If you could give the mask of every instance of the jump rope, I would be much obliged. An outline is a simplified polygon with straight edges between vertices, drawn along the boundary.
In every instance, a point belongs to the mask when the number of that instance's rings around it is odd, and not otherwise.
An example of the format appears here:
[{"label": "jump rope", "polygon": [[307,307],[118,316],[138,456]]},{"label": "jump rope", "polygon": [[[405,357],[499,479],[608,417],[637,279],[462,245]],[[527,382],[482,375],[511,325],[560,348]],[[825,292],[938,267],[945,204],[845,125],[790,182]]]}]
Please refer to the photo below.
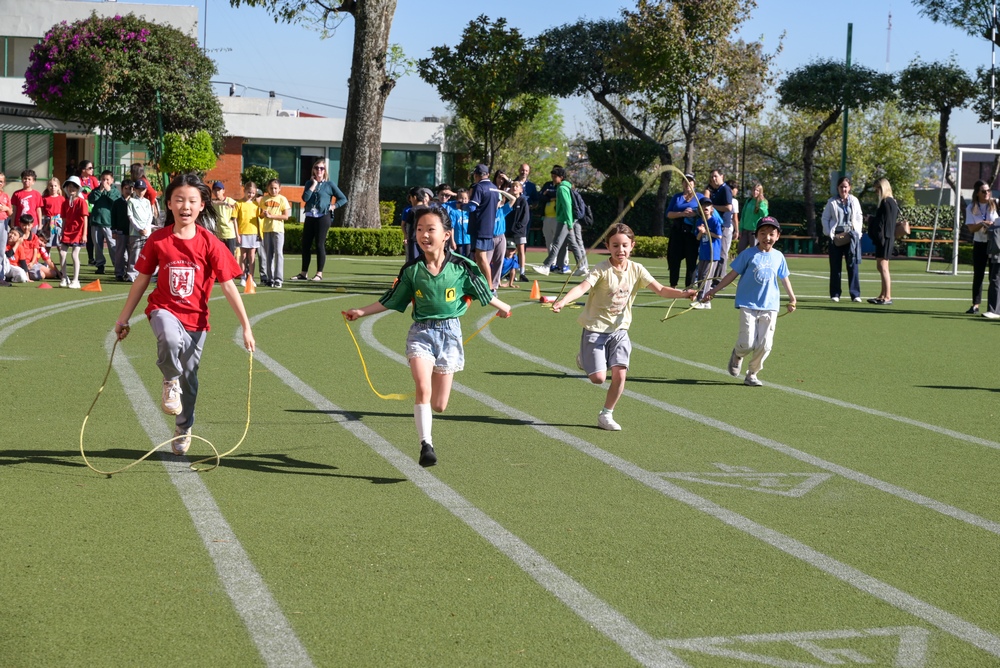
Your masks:
[{"label": "jump rope", "polygon": [[[95,397],[86,414],[81,427],[79,439],[80,453],[87,467],[99,474],[109,478],[116,474],[123,472],[142,462],[162,447],[182,438],[189,438],[198,440],[207,444],[213,451],[213,456],[193,462],[189,465],[190,469],[196,472],[207,472],[213,470],[219,466],[222,458],[231,454],[237,450],[244,441],[248,432],[250,423],[253,363],[253,353],[250,351],[248,371],[247,404],[247,418],[243,434],[237,443],[229,450],[220,454],[214,444],[202,437],[194,434],[173,437],[158,444],[137,460],[119,469],[108,471],[101,470],[92,465],[86,456],[84,444],[84,434],[88,420],[106,385],[112,369],[115,355],[118,345],[122,338],[116,338],[114,343],[106,372]],[[211,466],[199,468],[199,465],[208,462],[214,462]],[[131,328],[126,326],[122,333],[127,335]]]}]

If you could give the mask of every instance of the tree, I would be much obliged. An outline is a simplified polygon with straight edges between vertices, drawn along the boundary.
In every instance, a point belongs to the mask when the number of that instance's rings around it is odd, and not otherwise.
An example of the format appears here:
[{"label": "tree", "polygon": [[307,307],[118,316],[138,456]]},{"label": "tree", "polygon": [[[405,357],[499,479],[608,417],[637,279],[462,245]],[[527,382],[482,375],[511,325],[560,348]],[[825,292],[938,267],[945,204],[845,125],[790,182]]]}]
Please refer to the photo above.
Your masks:
[{"label": "tree", "polygon": [[818,60],[792,71],[781,83],[778,88],[780,104],[794,110],[815,112],[821,115],[822,120],[816,128],[802,139],[803,191],[808,234],[816,236],[816,227],[813,186],[815,149],[825,131],[836,123],[845,109],[863,109],[887,100],[894,95],[892,75],[879,73],[863,66],[852,66],[849,71],[844,63],[832,60]]},{"label": "tree", "polygon": [[957,194],[957,186],[951,173],[947,170],[948,154],[948,129],[950,117],[953,110],[965,107],[973,100],[977,92],[976,82],[953,60],[947,63],[938,62],[924,63],[917,59],[910,63],[907,68],[900,73],[898,84],[901,108],[905,111],[918,114],[937,113],[939,121],[937,143],[940,162],[945,175],[945,180]]},{"label": "tree", "polygon": [[214,167],[217,161],[217,156],[213,149],[212,140],[208,133],[203,130],[199,130],[189,137],[178,133],[165,133],[164,138],[164,150],[159,162],[159,171],[171,174],[193,172],[203,175]]},{"label": "tree", "polygon": [[53,26],[31,51],[23,92],[42,110],[66,121],[75,121],[92,128],[99,127],[119,140],[146,144],[158,155],[158,109],[161,113],[164,131],[188,134],[203,130],[210,134],[216,154],[221,151],[224,130],[221,109],[209,83],[216,71],[214,63],[202,53],[191,37],[172,27],[151,23],[132,14],[100,18],[96,14],[71,24],[61,23]]},{"label": "tree", "polygon": [[319,27],[324,38],[329,36],[346,16],[354,17],[353,51],[338,184],[348,197],[342,220],[348,227],[380,227],[378,192],[381,167],[381,141],[382,119],[386,101],[396,82],[389,68],[388,40],[397,0],[344,0],[340,5],[332,6],[321,0],[229,0],[232,7],[244,5],[263,7],[273,15],[276,22],[280,20],[290,23],[309,22]]},{"label": "tree", "polygon": [[[523,162],[537,169],[540,164],[545,169],[564,162],[569,148],[568,141],[563,131],[563,118],[555,98],[547,96],[539,99],[539,111],[532,120],[521,124],[513,135],[496,155],[495,164],[514,173]],[[447,146],[456,154],[455,176],[464,179],[472,171],[477,161],[475,130],[468,120],[456,115],[446,127]],[[515,109],[519,103],[515,100]]]},{"label": "tree", "polygon": [[638,191],[642,184],[642,180],[637,174],[649,168],[659,155],[658,149],[654,144],[635,139],[611,139],[586,142],[587,152],[591,165],[603,173],[605,177],[600,187],[604,194],[618,199],[618,208],[619,214],[624,208],[624,200]]},{"label": "tree", "polygon": [[632,38],[623,47],[624,58],[619,66],[628,67],[633,73],[638,90],[644,93],[638,104],[657,117],[677,118],[684,138],[684,172],[691,172],[693,168],[695,140],[706,123],[715,126],[736,124],[758,113],[763,108],[764,91],[773,84],[770,63],[781,47],[773,54],[764,54],[762,44],[732,38],[757,6],[753,0],[673,0],[669,2],[640,0],[635,11],[623,11]]},{"label": "tree", "polygon": [[534,94],[534,82],[541,63],[539,56],[516,28],[508,29],[506,19],[500,17],[491,25],[488,16],[481,15],[466,26],[461,40],[455,47],[441,46],[431,48],[431,56],[418,61],[418,73],[423,80],[436,88],[441,99],[450,104],[470,126],[476,143],[476,155],[492,169],[498,154],[522,124],[533,119],[541,107],[540,97]]},{"label": "tree", "polygon": [[[919,13],[929,18],[933,21],[958,28],[973,36],[982,38],[992,41],[992,0],[913,0],[913,4],[919,8]],[[997,44],[1000,45],[1000,25],[996,29]]]}]

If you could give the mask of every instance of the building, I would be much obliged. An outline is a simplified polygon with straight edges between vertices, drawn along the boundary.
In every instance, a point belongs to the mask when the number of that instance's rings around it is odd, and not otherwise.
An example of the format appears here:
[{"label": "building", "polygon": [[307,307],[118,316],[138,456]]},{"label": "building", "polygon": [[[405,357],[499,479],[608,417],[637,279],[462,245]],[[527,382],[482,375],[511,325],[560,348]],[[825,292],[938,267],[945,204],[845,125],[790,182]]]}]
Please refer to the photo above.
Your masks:
[{"label": "building", "polygon": [[62,21],[72,22],[87,18],[93,13],[103,17],[133,13],[151,22],[170,25],[196,38],[197,32],[198,9],[193,6],[165,6],[79,0],[49,0],[27,3],[4,0],[0,5],[4,17],[0,47],[3,51],[0,81],[0,167],[7,176],[7,191],[12,192],[20,188],[18,176],[25,169],[33,169],[42,183],[53,176],[64,180],[68,167],[87,159],[105,167],[126,165],[148,159],[146,148],[121,144],[101,137],[83,125],[62,122],[39,111],[22,91],[31,50],[52,26]]},{"label": "building", "polygon": [[[297,217],[304,183],[310,176],[313,163],[320,158],[328,159],[330,179],[336,181],[340,168],[341,148],[345,122],[343,118],[327,118],[285,109],[280,98],[244,98],[235,96],[220,98],[227,135],[224,151],[215,168],[206,175],[206,180],[223,182],[231,192],[240,184],[240,174],[245,167],[252,165],[266,166],[276,170],[282,183],[282,192],[293,205],[293,217]],[[440,122],[413,122],[384,119],[382,129],[382,162],[380,183],[382,187],[432,186],[444,180],[444,175],[451,173],[451,155],[444,152],[444,124]]]},{"label": "building", "polygon": [[[148,163],[151,154],[146,146],[125,144],[77,123],[65,123],[41,113],[22,92],[31,49],[55,23],[85,19],[95,12],[101,17],[133,13],[151,22],[170,25],[197,39],[198,8],[194,6],[165,6],[79,0],[41,0],[26,4],[0,0],[5,18],[1,45],[4,51],[0,81],[0,167],[7,175],[9,193],[19,188],[18,176],[23,169],[34,169],[41,183],[53,176],[64,180],[68,170],[83,160],[92,160],[100,169],[111,169],[121,179],[133,162]],[[276,169],[296,218],[304,181],[308,178],[313,162],[320,157],[328,158],[332,179],[338,176],[345,119],[325,118],[284,108],[280,97],[250,98],[232,96],[219,98],[228,137],[217,165],[205,178],[226,182],[232,195],[239,195],[240,173],[247,165],[263,165]],[[451,156],[444,152],[444,125],[440,122],[410,122],[385,119],[382,132],[382,186],[429,186],[444,180],[443,175],[451,173]]]}]

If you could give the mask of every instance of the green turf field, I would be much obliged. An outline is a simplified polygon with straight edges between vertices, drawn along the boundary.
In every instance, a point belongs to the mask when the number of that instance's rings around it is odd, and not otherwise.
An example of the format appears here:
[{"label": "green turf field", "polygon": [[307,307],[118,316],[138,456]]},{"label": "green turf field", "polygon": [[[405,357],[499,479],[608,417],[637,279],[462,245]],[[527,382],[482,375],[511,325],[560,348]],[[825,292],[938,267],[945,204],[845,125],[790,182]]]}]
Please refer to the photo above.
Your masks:
[{"label": "green turf field", "polygon": [[[893,307],[828,301],[826,259],[789,258],[800,309],[778,321],[774,350],[760,375],[766,386],[750,389],[724,371],[738,328],[729,288],[708,311],[693,311],[661,323],[670,303],[647,291],[635,302],[631,375],[614,416],[624,431],[609,433],[595,427],[605,390],[588,383],[574,365],[580,334],[574,309],[557,315],[529,300],[526,287],[500,294],[516,307],[512,319],[494,321],[466,347],[466,370],[457,375],[448,411],[433,420],[439,466],[421,470],[410,401],[382,401],[369,389],[340,311],[372,302],[397,274],[400,259],[329,258],[326,280],[245,296],[259,349],[254,358],[251,424],[245,444],[211,473],[193,474],[186,464],[211,452],[196,440],[187,459],[160,454],[109,480],[85,468],[79,453],[79,428],[108,366],[113,326],[127,288],[111,281],[99,294],[22,285],[0,291],[0,372],[5,390],[0,455],[0,667],[16,666],[780,666],[1000,667],[1000,494],[1000,444],[993,421],[1000,380],[988,354],[1000,324],[962,314],[969,305],[971,277],[925,274],[923,262],[893,261]],[[160,385],[150,327],[140,318],[116,354],[114,369],[85,432],[88,455],[97,468],[119,469],[171,435],[172,421],[158,409]],[[201,371],[196,432],[226,451],[238,440],[245,423],[248,356],[238,343],[235,318],[217,289]],[[391,312],[352,323],[375,387],[381,393],[413,392],[402,354],[409,316]],[[862,296],[878,293],[874,261],[863,261]],[[467,336],[492,312],[476,305],[462,321]],[[545,294],[556,295],[564,277],[539,278]],[[640,260],[662,281],[666,261]]]}]

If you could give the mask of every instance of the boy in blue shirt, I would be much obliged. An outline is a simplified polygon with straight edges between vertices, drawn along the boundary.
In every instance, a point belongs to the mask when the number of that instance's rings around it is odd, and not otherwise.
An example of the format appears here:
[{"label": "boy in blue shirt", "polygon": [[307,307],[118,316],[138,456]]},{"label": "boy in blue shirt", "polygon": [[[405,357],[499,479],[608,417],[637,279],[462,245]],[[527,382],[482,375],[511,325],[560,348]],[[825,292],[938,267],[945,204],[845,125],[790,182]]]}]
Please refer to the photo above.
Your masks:
[{"label": "boy in blue shirt", "polygon": [[712,279],[715,275],[715,268],[721,257],[722,247],[722,218],[715,212],[712,202],[707,198],[702,198],[698,204],[704,214],[704,218],[699,216],[696,229],[699,246],[698,280],[701,284],[698,295],[698,299],[692,307],[698,309],[711,309],[711,304],[705,298],[711,287]]},{"label": "boy in blue shirt", "polygon": [[744,384],[750,386],[761,386],[762,382],[756,378],[772,348],[775,326],[780,306],[778,279],[782,281],[789,299],[787,309],[789,313],[796,309],[796,300],[789,278],[789,271],[783,253],[772,248],[780,236],[780,224],[772,217],[764,217],[758,223],[756,229],[757,246],[745,249],[731,264],[731,271],[713,288],[703,298],[704,303],[710,301],[718,291],[730,284],[737,276],[741,276],[736,292],[735,306],[740,310],[740,327],[737,343],[732,352],[728,366],[729,374],[739,376],[743,358],[752,353]]}]

